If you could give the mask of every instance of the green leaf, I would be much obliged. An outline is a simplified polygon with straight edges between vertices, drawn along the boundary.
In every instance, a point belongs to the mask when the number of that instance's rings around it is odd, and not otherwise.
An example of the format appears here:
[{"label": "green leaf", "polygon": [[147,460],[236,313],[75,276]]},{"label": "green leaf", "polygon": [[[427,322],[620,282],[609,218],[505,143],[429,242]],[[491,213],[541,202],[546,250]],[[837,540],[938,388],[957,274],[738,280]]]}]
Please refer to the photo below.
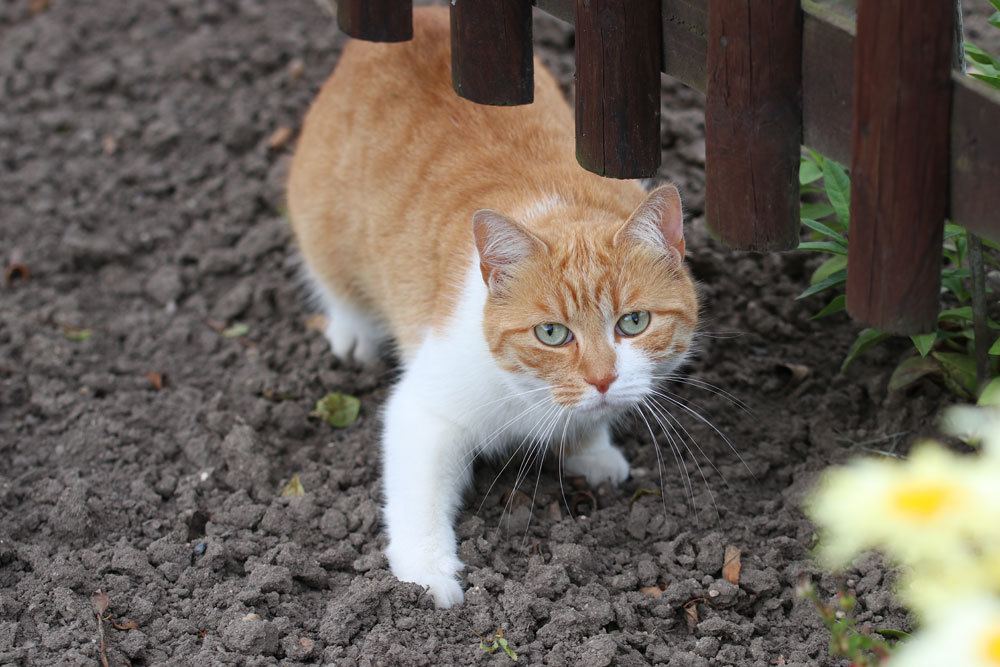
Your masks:
[{"label": "green leaf", "polygon": [[956,321],[969,322],[973,321],[973,312],[971,306],[964,306],[962,307],[954,308],[943,310],[939,313],[938,320],[941,321]]},{"label": "green leaf", "polygon": [[1000,407],[1000,377],[991,380],[983,389],[977,402],[978,406]]},{"label": "green leaf", "polygon": [[969,73],[972,77],[985,82],[996,88],[1000,88],[1000,75],[983,74],[975,73]]},{"label": "green leaf", "polygon": [[984,65],[993,68],[1000,68],[1000,61],[993,57],[987,52],[967,40],[964,44],[965,53],[968,59],[979,65]]},{"label": "green leaf", "polygon": [[946,241],[953,238],[964,235],[967,231],[959,225],[950,222],[945,224],[945,230],[943,238]]},{"label": "green leaf", "polygon": [[504,652],[512,661],[517,662],[518,660],[518,656],[516,652],[510,647],[506,639],[500,636],[496,641]]},{"label": "green leaf", "polygon": [[847,244],[843,234],[823,223],[807,218],[803,218],[801,221],[803,225],[816,232],[824,236],[826,236],[835,240],[846,248]]},{"label": "green leaf", "polygon": [[893,372],[888,382],[888,392],[896,392],[911,385],[926,375],[941,372],[941,368],[938,362],[932,358],[914,357],[909,357],[899,364]]},{"label": "green leaf", "polygon": [[358,419],[361,404],[359,399],[351,395],[335,392],[326,395],[317,402],[314,410],[311,415],[319,418],[336,428],[344,428],[351,425]]},{"label": "green leaf", "polygon": [[932,348],[937,339],[937,331],[931,333],[918,335],[912,335],[911,339],[918,352],[920,353],[921,357],[926,357]]},{"label": "green leaf", "polygon": [[850,180],[844,168],[833,160],[826,159],[823,163],[822,167],[824,179],[824,185],[827,195],[839,221],[846,226],[849,221],[850,199]]},{"label": "green leaf", "polygon": [[813,295],[829,288],[840,284],[846,281],[846,270],[842,270],[834,273],[825,279],[812,285],[802,292],[796,299],[803,299]]},{"label": "green leaf", "polygon": [[1000,11],[997,11],[987,19],[989,23],[996,28],[1000,28]]},{"label": "green leaf", "polygon": [[295,473],[291,478],[287,484],[283,488],[280,495],[283,497],[295,497],[302,496],[306,493],[301,482],[299,474]]},{"label": "green leaf", "polygon": [[862,354],[872,346],[890,337],[890,334],[881,331],[876,329],[868,328],[861,331],[849,350],[841,366],[841,372],[843,372]]},{"label": "green leaf", "polygon": [[834,214],[834,209],[828,202],[807,202],[800,205],[800,218],[807,219],[817,220],[822,219]]},{"label": "green leaf", "polygon": [[838,255],[847,255],[847,249],[841,244],[829,241],[806,241],[799,244],[798,249],[803,250],[821,252],[825,252]]},{"label": "green leaf", "polygon": [[63,329],[63,334],[66,339],[73,342],[84,342],[90,339],[93,334],[92,330],[85,328],[80,328],[65,326]]},{"label": "green leaf", "polygon": [[946,383],[953,392],[961,396],[971,398],[976,394],[977,384],[975,359],[970,355],[947,352],[935,352],[931,355],[940,362]]},{"label": "green leaf", "polygon": [[822,318],[843,311],[846,306],[846,296],[842,294],[836,297],[832,300],[821,310],[810,318],[814,320]]},{"label": "green leaf", "polygon": [[847,258],[843,256],[835,256],[826,260],[815,270],[810,279],[810,284],[816,284],[828,278],[841,270],[846,270],[847,262]]},{"label": "green leaf", "polygon": [[818,180],[822,177],[822,172],[820,168],[816,163],[804,159],[800,164],[799,180],[801,185],[806,185],[814,182]]},{"label": "green leaf", "polygon": [[989,0],[990,4],[999,12],[1000,12],[1000,0]]},{"label": "green leaf", "polygon": [[249,333],[250,329],[248,325],[244,323],[236,323],[222,331],[222,335],[227,338],[237,338],[245,336]]},{"label": "green leaf", "polygon": [[1000,338],[998,338],[989,349],[988,354],[993,355],[1000,355]]}]

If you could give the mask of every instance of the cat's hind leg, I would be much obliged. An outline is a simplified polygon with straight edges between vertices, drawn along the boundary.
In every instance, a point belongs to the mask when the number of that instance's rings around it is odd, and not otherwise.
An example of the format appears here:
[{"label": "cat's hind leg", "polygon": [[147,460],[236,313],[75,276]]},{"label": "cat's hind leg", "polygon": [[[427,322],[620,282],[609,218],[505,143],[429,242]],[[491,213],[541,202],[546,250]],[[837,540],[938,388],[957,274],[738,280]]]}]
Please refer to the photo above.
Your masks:
[{"label": "cat's hind leg", "polygon": [[325,335],[329,342],[334,355],[343,362],[353,361],[365,365],[373,365],[378,361],[380,348],[386,337],[385,329],[376,318],[348,300],[335,293],[310,275],[309,280],[310,286],[322,309],[326,319]]}]

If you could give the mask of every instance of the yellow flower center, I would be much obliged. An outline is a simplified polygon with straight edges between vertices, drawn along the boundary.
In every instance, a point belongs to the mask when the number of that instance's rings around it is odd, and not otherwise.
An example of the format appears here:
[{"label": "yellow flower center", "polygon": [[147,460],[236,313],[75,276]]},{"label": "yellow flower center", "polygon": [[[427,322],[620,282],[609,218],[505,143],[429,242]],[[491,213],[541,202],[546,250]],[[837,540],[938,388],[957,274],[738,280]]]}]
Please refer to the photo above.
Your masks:
[{"label": "yellow flower center", "polygon": [[982,639],[982,653],[987,663],[1000,666],[1000,622],[995,622],[986,632]]},{"label": "yellow flower center", "polygon": [[954,486],[931,482],[908,482],[900,485],[891,492],[890,502],[894,508],[906,517],[917,520],[928,520],[933,518],[947,506],[955,501],[958,494]]}]

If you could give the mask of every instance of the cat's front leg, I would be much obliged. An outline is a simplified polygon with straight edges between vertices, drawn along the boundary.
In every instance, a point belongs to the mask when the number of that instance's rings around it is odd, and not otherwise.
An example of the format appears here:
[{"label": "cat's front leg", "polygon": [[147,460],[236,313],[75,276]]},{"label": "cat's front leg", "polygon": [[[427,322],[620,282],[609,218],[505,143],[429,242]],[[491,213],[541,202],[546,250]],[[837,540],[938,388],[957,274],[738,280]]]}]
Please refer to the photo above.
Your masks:
[{"label": "cat's front leg", "polygon": [[609,424],[600,424],[584,433],[580,442],[570,450],[563,464],[563,470],[566,474],[584,476],[590,485],[596,486],[604,482],[609,482],[616,485],[626,480],[630,473],[629,464],[619,449],[612,444]]},{"label": "cat's front leg", "polygon": [[446,608],[462,602],[465,597],[457,575],[463,566],[457,555],[457,544],[453,525],[461,500],[462,493],[470,478],[472,466],[466,464],[460,430],[453,424],[427,410],[418,383],[405,379],[396,388],[387,406],[383,439],[385,512],[389,541],[386,553],[392,572],[398,579],[428,586],[438,607]]}]

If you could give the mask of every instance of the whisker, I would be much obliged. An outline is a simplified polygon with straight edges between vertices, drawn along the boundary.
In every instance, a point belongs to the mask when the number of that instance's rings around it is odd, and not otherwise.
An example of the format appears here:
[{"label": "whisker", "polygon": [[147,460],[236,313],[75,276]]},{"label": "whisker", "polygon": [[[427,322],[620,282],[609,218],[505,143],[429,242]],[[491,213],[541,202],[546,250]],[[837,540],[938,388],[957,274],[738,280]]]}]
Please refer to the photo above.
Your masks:
[{"label": "whisker", "polygon": [[545,405],[544,401],[530,405],[530,406],[491,433],[484,442],[472,448],[465,456],[471,456],[470,460],[463,467],[461,474],[464,474],[467,470],[474,462],[477,457],[509,427],[515,422],[528,414]]},{"label": "whisker", "polygon": [[555,405],[553,410],[548,411],[539,423],[537,431],[533,430],[534,435],[529,443],[529,448],[523,459],[516,475],[514,485],[509,495],[508,500],[501,515],[500,523],[502,523],[504,512],[508,517],[508,527],[509,519],[513,512],[513,502],[515,495],[539,453],[544,454],[544,436],[553,422],[557,420],[562,407]]},{"label": "whisker", "polygon": [[756,476],[728,437],[706,417],[696,410],[691,408],[675,398],[675,397],[665,390],[661,391],[654,389],[650,392],[668,401],[687,412],[713,429],[716,433],[727,445],[754,479],[756,479]]},{"label": "whisker", "polygon": [[[542,446],[539,457],[538,473],[536,477],[536,482],[529,507],[533,509],[541,476],[545,456],[546,448]],[[549,439],[557,426],[560,418],[565,415],[566,417],[566,424],[568,425],[571,413],[563,407],[552,422],[550,427],[546,433],[543,442]],[[529,515],[522,544],[526,541],[532,517]]]},{"label": "whisker", "polygon": [[[645,424],[650,434],[657,460],[659,480],[660,480],[660,489],[661,501],[663,505],[664,519],[667,517],[667,510],[665,500],[666,490],[663,475],[663,468],[662,459],[659,446],[650,424],[641,410],[641,404],[636,404],[635,408],[638,414]],[[693,500],[691,500],[692,509],[693,511]],[[643,399],[642,404],[645,404],[645,399]]]},{"label": "whisker", "polygon": [[754,412],[741,400],[735,396],[717,386],[700,379],[691,377],[673,374],[658,376],[651,376],[655,380],[661,380],[672,381],[704,390],[714,394],[726,400],[735,405],[752,417]]},{"label": "whisker", "polygon": [[[698,515],[698,509],[694,498],[693,487],[689,472],[684,464],[684,459],[679,447],[670,434],[660,424],[662,432],[666,438],[679,472],[681,473],[685,488],[693,514]],[[644,403],[651,416],[656,420],[656,415],[653,413],[651,401],[644,399]]]}]

